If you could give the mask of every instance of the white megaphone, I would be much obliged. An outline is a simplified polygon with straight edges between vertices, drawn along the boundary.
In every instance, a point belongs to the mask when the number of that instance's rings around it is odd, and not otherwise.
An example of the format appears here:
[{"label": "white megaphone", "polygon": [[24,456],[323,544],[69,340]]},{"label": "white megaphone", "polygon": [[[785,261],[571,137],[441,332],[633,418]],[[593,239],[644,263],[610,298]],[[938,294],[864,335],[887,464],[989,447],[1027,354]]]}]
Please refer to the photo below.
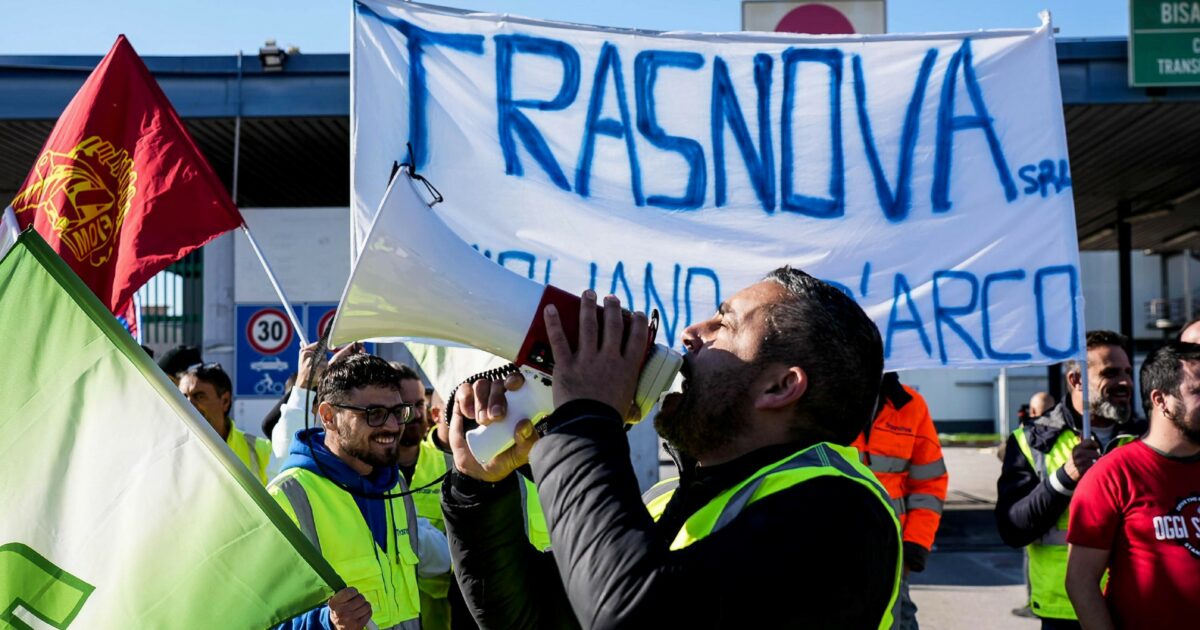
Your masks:
[{"label": "white megaphone", "polygon": [[[550,285],[540,285],[489,260],[461,239],[437,216],[405,166],[389,184],[344,290],[329,337],[332,346],[367,339],[404,337],[431,338],[470,345],[517,364],[526,378],[526,385],[508,395],[507,420],[467,432],[468,444],[475,458],[484,464],[514,444],[515,422],[526,417],[536,422],[554,410],[549,378],[553,371],[553,359],[542,315],[545,306],[555,304],[572,347],[577,343],[580,298]],[[634,401],[644,417],[672,383],[682,364],[682,355],[655,342],[652,326]]]}]

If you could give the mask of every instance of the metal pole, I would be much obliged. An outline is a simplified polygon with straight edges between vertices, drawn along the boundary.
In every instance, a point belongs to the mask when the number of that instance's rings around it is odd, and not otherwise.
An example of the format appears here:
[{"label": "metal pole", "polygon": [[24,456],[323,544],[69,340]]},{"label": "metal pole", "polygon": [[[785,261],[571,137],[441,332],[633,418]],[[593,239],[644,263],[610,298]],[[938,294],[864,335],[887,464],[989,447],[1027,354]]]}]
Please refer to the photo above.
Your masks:
[{"label": "metal pole", "polygon": [[237,57],[237,97],[235,117],[234,142],[232,184],[232,198],[235,206],[238,204],[239,170],[240,160],[240,132],[242,113],[242,90],[243,68],[243,53],[239,49]]},{"label": "metal pole", "polygon": [[1192,287],[1190,277],[1190,270],[1192,259],[1192,249],[1184,249],[1182,276],[1183,285],[1184,315],[1183,321],[1188,322],[1194,317],[1193,312],[1193,300]]},{"label": "metal pole", "polygon": [[[306,346],[309,342],[296,314],[255,238],[243,221],[241,228],[264,269],[270,282],[281,302],[296,333],[300,340],[302,346]],[[237,204],[239,177],[240,151],[240,132],[242,113],[242,97],[243,53],[239,50],[237,60],[238,79],[237,88],[237,107],[235,119],[232,194],[235,205]]]},{"label": "metal pole", "polygon": [[1082,394],[1082,433],[1081,438],[1085,440],[1091,437],[1091,425],[1089,395],[1089,385],[1086,346],[1081,354],[1080,362]]},{"label": "metal pole", "polygon": [[[1133,308],[1131,255],[1132,245],[1131,225],[1125,220],[1129,216],[1131,205],[1128,200],[1121,200],[1118,205],[1116,226],[1118,245],[1119,267],[1120,305],[1120,320],[1121,332],[1126,338],[1130,345],[1133,341]],[[1133,347],[1126,347],[1126,351],[1132,359],[1133,353]]]},{"label": "metal pole", "polygon": [[1001,366],[998,379],[998,419],[997,426],[1002,439],[1006,439],[1010,432],[1008,411],[1009,407],[1009,396],[1007,368]]},{"label": "metal pole", "polygon": [[258,244],[245,223],[242,223],[241,228],[263,267],[276,293],[280,299],[292,325],[300,340],[302,346],[307,346],[309,342],[301,325],[290,303]]}]

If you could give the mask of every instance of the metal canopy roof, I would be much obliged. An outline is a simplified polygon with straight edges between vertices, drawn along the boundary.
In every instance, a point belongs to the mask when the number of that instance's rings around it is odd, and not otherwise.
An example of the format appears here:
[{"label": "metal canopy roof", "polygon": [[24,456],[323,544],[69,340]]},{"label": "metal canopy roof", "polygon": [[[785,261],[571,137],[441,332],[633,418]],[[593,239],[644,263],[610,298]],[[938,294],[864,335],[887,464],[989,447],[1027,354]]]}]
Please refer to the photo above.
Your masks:
[{"label": "metal canopy roof", "polygon": [[[1165,251],[1200,247],[1200,140],[1200,88],[1131,88],[1126,85],[1127,55],[1125,38],[1059,41],[1057,47],[1080,242],[1083,249],[1115,249],[1118,207],[1127,207],[1135,248]],[[240,82],[237,57],[150,57],[144,58],[214,168],[229,187],[232,177],[234,121],[239,105],[243,115],[238,204],[249,207],[341,206],[349,203],[349,54],[293,55],[282,72],[264,73],[257,57],[244,56]],[[14,195],[59,114],[100,57],[40,56],[0,57],[0,199]]]}]

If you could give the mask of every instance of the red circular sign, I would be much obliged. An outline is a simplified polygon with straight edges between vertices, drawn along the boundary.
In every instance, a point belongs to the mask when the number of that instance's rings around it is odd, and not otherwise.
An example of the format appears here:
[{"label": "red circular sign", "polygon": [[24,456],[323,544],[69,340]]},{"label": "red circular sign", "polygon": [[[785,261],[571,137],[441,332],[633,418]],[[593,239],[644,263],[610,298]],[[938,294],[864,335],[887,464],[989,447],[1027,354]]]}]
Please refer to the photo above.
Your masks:
[{"label": "red circular sign", "polygon": [[320,339],[324,337],[328,328],[332,323],[337,313],[336,308],[329,311],[320,318],[317,327],[317,339]]},{"label": "red circular sign", "polygon": [[256,312],[250,317],[245,331],[248,342],[255,351],[267,355],[278,354],[288,347],[292,339],[293,331],[287,316],[281,309],[267,308]]},{"label": "red circular sign", "polygon": [[774,31],[805,34],[852,34],[856,33],[854,26],[846,16],[834,7],[821,4],[808,4],[796,8],[788,12],[779,22]]}]

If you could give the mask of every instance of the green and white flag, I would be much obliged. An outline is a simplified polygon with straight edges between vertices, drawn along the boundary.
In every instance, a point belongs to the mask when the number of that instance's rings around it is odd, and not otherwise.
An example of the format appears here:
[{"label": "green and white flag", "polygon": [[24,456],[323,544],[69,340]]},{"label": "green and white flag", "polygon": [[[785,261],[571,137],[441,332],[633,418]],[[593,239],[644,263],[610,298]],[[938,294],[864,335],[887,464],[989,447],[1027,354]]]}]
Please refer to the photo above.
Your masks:
[{"label": "green and white flag", "polygon": [[35,232],[24,232],[0,262],[0,337],[5,347],[0,365],[0,589],[0,628],[265,628],[323,603],[343,582],[220,439],[93,294]]}]

